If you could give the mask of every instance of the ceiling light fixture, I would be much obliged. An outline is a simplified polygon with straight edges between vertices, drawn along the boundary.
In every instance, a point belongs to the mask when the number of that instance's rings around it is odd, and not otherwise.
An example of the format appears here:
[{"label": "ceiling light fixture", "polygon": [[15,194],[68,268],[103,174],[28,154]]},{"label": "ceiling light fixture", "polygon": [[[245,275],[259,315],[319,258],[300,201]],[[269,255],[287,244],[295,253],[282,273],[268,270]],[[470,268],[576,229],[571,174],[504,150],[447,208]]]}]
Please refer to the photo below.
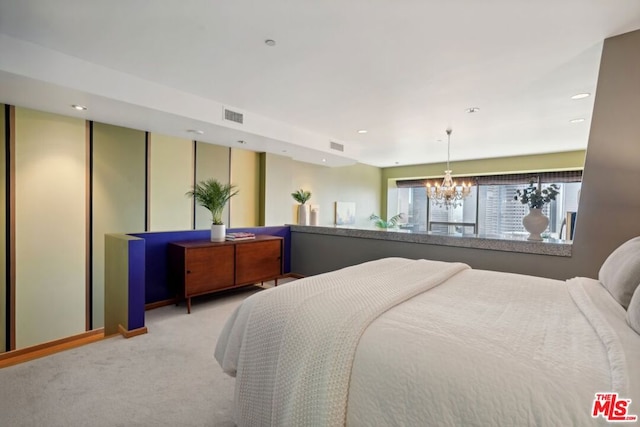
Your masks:
[{"label": "ceiling light fixture", "polygon": [[583,122],[586,120],[583,118],[576,118],[571,120],[570,119],[570,123],[578,123]]},{"label": "ceiling light fixture", "polygon": [[572,96],[571,99],[576,100],[585,98],[590,96],[590,93],[579,93],[577,94]]},{"label": "ceiling light fixture", "polygon": [[322,158],[322,161],[323,163],[327,161],[326,160],[325,158]]},{"label": "ceiling light fixture", "polygon": [[428,198],[430,199],[433,206],[444,207],[447,209],[450,207],[455,208],[462,205],[462,201],[470,194],[470,186],[463,182],[462,185],[458,185],[455,181],[452,180],[450,165],[450,140],[452,129],[446,129],[447,137],[448,150],[447,155],[447,167],[443,181],[441,185],[436,185],[432,187],[431,183],[427,183],[426,190]]},{"label": "ceiling light fixture", "polygon": [[361,129],[357,131],[357,133],[362,134],[366,134],[368,131],[364,129]]},{"label": "ceiling light fixture", "polygon": [[236,142],[243,145],[246,144],[246,141],[242,140],[239,140]]},{"label": "ceiling light fixture", "polygon": [[481,109],[478,107],[470,107],[466,109],[465,112],[470,113],[475,113],[479,111]]},{"label": "ceiling light fixture", "polygon": [[270,39],[266,39],[264,42],[267,46],[272,47],[276,45],[276,44],[275,40]]},{"label": "ceiling light fixture", "polygon": [[72,104],[71,107],[79,111],[83,111],[87,110],[87,107],[82,105],[76,104]]},{"label": "ceiling light fixture", "polygon": [[196,129],[189,129],[186,131],[193,134],[202,135],[204,134],[204,131]]}]

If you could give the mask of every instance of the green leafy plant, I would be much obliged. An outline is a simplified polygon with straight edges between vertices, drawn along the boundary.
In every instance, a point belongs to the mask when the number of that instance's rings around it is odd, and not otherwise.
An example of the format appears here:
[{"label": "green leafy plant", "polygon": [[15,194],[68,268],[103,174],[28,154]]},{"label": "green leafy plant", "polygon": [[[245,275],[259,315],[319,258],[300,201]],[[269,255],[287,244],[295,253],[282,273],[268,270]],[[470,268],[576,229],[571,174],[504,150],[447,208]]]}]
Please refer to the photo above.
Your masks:
[{"label": "green leafy plant", "polygon": [[543,189],[539,183],[536,187],[534,180],[530,180],[529,186],[522,190],[516,190],[516,194],[513,199],[519,201],[523,204],[527,204],[531,208],[535,208],[542,209],[546,203],[556,199],[556,197],[559,193],[559,186],[554,183]]},{"label": "green leafy plant", "polygon": [[303,190],[304,189],[300,189],[295,192],[291,193],[291,195],[294,199],[297,202],[303,205],[309,200],[312,194],[311,192]]},{"label": "green leafy plant", "polygon": [[374,221],[374,225],[379,228],[384,229],[393,228],[397,226],[398,221],[400,221],[404,214],[400,213],[385,220],[384,220],[377,215],[373,214],[372,213],[368,219]]},{"label": "green leafy plant", "polygon": [[223,184],[219,181],[215,179],[208,179],[200,182],[195,185],[192,190],[186,193],[187,196],[194,198],[197,203],[210,211],[212,215],[212,223],[216,225],[220,225],[224,224],[222,220],[222,212],[230,198],[236,195],[240,191],[236,190],[236,186],[231,184]]}]

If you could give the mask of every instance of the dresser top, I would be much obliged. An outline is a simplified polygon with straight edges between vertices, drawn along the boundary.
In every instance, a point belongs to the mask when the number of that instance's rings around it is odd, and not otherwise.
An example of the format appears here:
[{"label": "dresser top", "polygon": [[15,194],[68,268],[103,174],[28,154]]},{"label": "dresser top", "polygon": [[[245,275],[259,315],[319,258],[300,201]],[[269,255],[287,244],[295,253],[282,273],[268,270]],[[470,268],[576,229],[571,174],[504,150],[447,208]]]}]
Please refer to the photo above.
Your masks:
[{"label": "dresser top", "polygon": [[239,240],[232,240],[221,242],[213,242],[206,240],[193,240],[183,241],[169,242],[170,245],[173,245],[188,248],[195,248],[202,247],[219,246],[232,245],[250,243],[258,241],[283,240],[283,237],[278,236],[266,235],[256,235],[255,238]]}]

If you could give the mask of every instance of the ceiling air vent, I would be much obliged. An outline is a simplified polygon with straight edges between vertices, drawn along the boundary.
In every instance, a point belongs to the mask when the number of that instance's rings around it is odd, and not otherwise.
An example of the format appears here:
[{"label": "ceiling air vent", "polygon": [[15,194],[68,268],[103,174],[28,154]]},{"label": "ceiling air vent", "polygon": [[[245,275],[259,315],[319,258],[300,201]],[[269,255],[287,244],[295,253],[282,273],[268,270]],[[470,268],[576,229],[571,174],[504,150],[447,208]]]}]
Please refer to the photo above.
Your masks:
[{"label": "ceiling air vent", "polygon": [[237,112],[224,108],[224,119],[230,121],[241,124],[243,124],[243,114],[238,112]]},{"label": "ceiling air vent", "polygon": [[345,145],[334,142],[330,142],[330,148],[337,151],[344,152],[344,146]]}]

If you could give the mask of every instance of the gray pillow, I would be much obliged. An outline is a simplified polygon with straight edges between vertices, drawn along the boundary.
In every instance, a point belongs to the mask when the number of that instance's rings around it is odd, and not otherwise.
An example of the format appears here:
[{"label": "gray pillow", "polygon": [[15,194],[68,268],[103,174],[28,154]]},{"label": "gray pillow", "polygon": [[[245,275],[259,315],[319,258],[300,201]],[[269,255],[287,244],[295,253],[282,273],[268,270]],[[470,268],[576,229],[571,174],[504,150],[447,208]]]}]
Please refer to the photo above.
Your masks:
[{"label": "gray pillow", "polygon": [[640,285],[634,293],[628,308],[627,313],[627,319],[630,326],[640,335]]},{"label": "gray pillow", "polygon": [[640,237],[636,237],[622,244],[610,254],[601,267],[598,278],[599,280],[616,300],[626,309],[629,305],[631,299],[636,289],[640,283]]}]

